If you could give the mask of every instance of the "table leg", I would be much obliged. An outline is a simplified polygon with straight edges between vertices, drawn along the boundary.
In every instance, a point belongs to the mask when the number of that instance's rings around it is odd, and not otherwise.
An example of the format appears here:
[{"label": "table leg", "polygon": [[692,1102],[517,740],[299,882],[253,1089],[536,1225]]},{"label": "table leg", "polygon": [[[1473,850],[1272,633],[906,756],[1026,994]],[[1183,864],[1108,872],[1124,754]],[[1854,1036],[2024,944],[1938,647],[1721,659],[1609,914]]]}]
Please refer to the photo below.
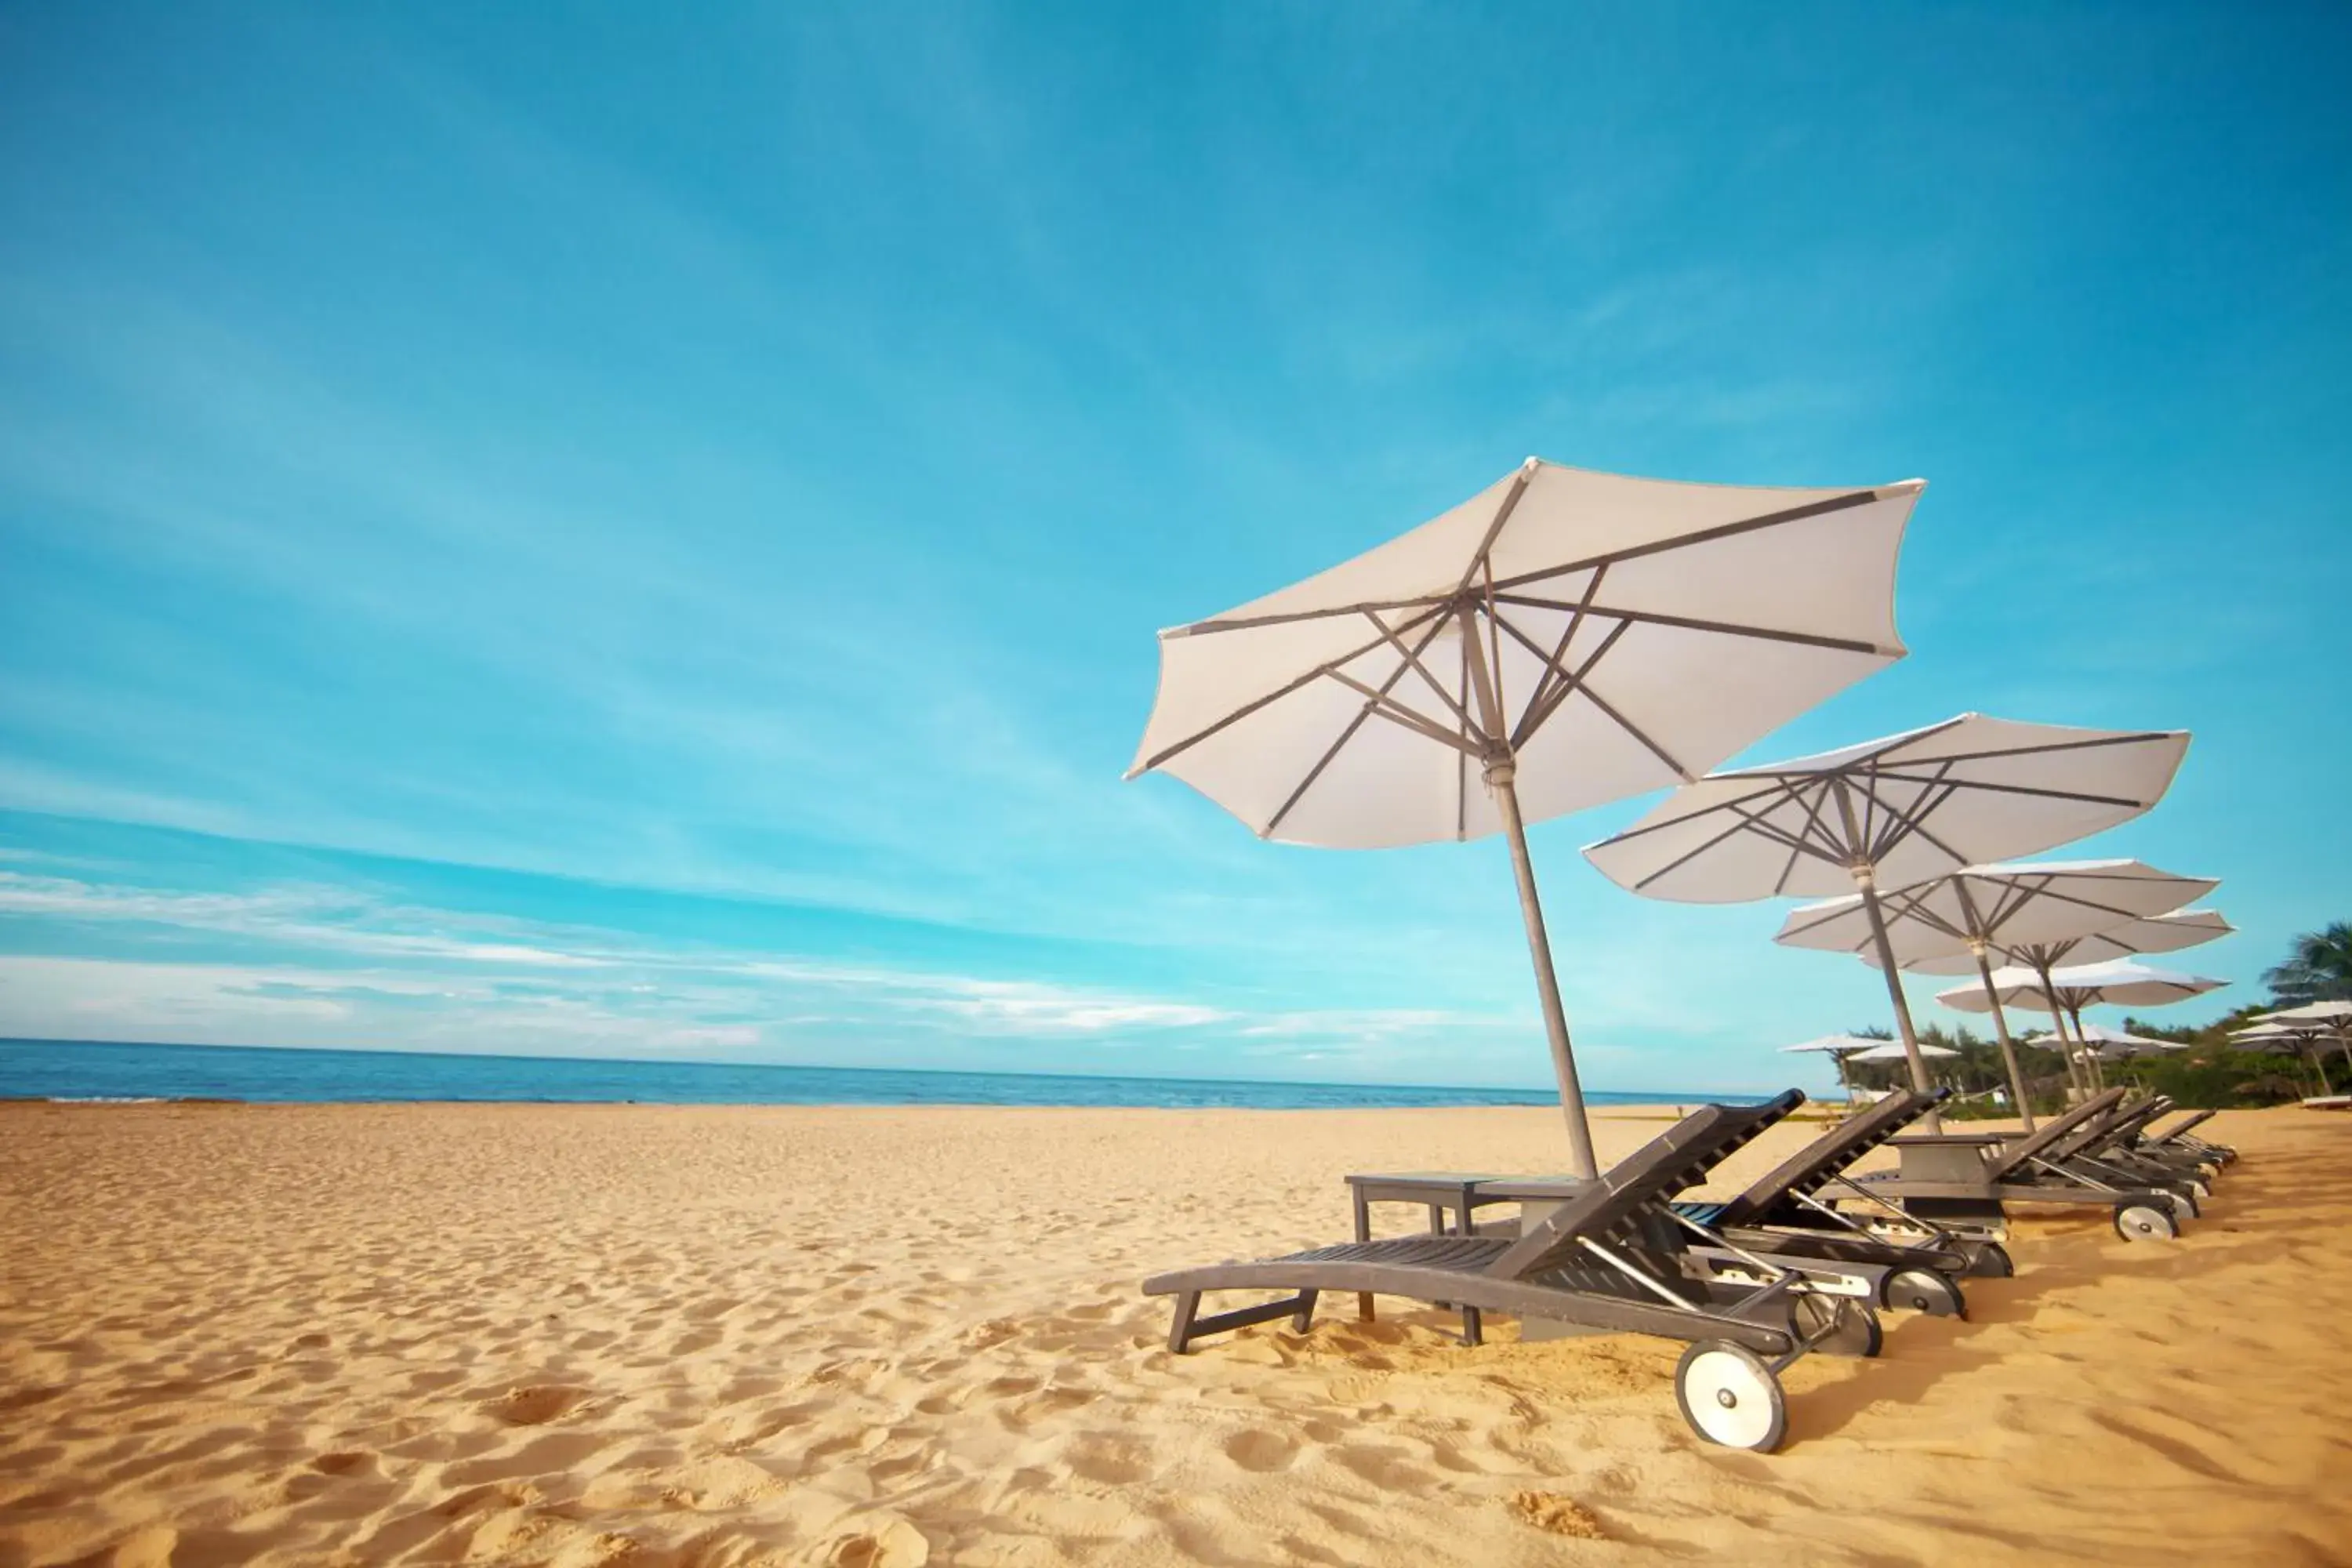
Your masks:
[{"label": "table leg", "polygon": [[[1476,1347],[1482,1343],[1483,1331],[1481,1310],[1471,1306],[1464,1306],[1461,1310],[1464,1330],[1464,1341],[1466,1346]],[[1474,1210],[1469,1194],[1465,1192],[1459,1200],[1458,1217],[1458,1233],[1465,1237],[1471,1237],[1474,1229]]]},{"label": "table leg", "polygon": [[[1354,1187],[1353,1199],[1355,1234],[1358,1242],[1367,1242],[1370,1239],[1368,1201],[1361,1187]],[[1374,1321],[1373,1295],[1368,1291],[1358,1295],[1359,1318],[1363,1321]]]}]

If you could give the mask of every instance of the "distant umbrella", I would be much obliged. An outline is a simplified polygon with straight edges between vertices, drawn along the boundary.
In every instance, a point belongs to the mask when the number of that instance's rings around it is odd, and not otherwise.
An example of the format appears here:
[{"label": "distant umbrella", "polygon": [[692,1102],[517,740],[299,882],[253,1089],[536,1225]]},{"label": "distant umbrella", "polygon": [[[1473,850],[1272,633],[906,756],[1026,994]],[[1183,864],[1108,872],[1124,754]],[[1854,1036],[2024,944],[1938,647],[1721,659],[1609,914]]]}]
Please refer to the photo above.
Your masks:
[{"label": "distant umbrella", "polygon": [[[1975,866],[1877,895],[1889,953],[1904,969],[1930,973],[1974,973],[1990,994],[1992,960],[2056,945],[2071,949],[2094,942],[2124,948],[2127,939],[2099,935],[2103,931],[2135,931],[2142,952],[2212,939],[2231,930],[2219,916],[2165,914],[2218,887],[2214,879],[2183,877],[2126,859]],[[1876,967],[1883,960],[1864,895],[1852,894],[1793,910],[1775,939],[1784,944],[1853,952]],[[1990,1006],[1997,1039],[2025,1131],[2034,1127],[2029,1097],[2004,1012],[1996,1000]]]},{"label": "distant umbrella", "polygon": [[2186,732],[2098,731],[2012,721],[1970,713],[1928,727],[1812,756],[1719,773],[1678,790],[1632,827],[1584,851],[1613,881],[1647,896],[1705,903],[1857,891],[1883,967],[1915,1089],[1930,1086],[1882,917],[1879,890],[2043,849],[2113,826],[2147,810],[2168,788],[2189,741]]},{"label": "distant umbrella", "polygon": [[[1877,1045],[1874,1048],[1854,1054],[1846,1060],[1875,1063],[1880,1062],[1907,1061],[1909,1054],[1903,1043],[1898,1041],[1889,1041]],[[1931,1042],[1920,1042],[1916,1047],[1917,1054],[1925,1058],[1948,1058],[1961,1056],[1959,1051],[1936,1045]]]}]

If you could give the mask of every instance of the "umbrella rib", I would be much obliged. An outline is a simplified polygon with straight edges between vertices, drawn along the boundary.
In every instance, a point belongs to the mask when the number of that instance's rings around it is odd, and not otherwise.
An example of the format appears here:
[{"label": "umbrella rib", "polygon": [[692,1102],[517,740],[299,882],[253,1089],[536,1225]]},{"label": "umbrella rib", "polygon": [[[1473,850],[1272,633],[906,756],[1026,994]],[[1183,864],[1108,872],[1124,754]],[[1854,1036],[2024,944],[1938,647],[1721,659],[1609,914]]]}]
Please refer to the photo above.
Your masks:
[{"label": "umbrella rib", "polygon": [[1685,784],[1696,783],[1697,775],[1641,728],[1629,720],[1586,681],[1580,681],[1575,689],[1608,718],[1649,751]]},{"label": "umbrella rib", "polygon": [[2072,751],[2171,739],[2176,731],[2133,731],[2102,735],[2080,741],[2041,742],[2031,746],[1956,753],[1907,755],[1890,760],[1893,766],[2031,757]]},{"label": "umbrella rib", "polygon": [[[1471,721],[1465,706],[1456,702],[1422,662],[1420,656],[1442,631],[1444,622],[1442,616],[1433,618],[1431,630],[1414,648],[1408,649],[1374,612],[1366,611],[1367,618],[1386,636],[1388,642],[1404,660],[1404,668],[1411,668],[1465,727],[1465,731],[1475,731],[1476,727]],[[1384,693],[1393,688],[1393,681],[1382,683]],[[1484,741],[1482,732],[1477,738]]]},{"label": "umbrella rib", "polygon": [[1822,807],[1826,805],[1830,791],[1823,789],[1815,795],[1799,835],[1800,843],[1792,846],[1789,859],[1775,884],[1775,892],[1784,892],[1802,854],[1802,840],[1810,838],[1820,819]]},{"label": "umbrella rib", "polygon": [[[1260,831],[1260,837],[1271,836],[1370,716],[1375,705],[1369,701],[1362,706]],[[1381,689],[1384,695],[1402,678],[1406,665],[1401,665],[1386,678]],[[1424,648],[1443,630],[1443,619],[1433,620],[1419,647]],[[1395,644],[1403,652],[1402,642]]]},{"label": "umbrella rib", "polygon": [[1423,737],[1456,750],[1464,749],[1465,744],[1456,735],[1419,712],[1399,702],[1385,693],[1339,670],[1324,671],[1326,677],[1365,697],[1376,714]]},{"label": "umbrella rib", "polygon": [[[1274,690],[1242,706],[1202,730],[1155,754],[1139,766],[1129,770],[1129,778],[1153,769],[1241,720],[1300,689],[1327,674],[1381,646],[1384,639],[1377,638],[1307,671]],[[1399,632],[1413,629],[1423,623],[1417,618],[1398,628]]]},{"label": "umbrella rib", "polygon": [[[1671,627],[1892,657],[1898,651],[1864,640],[1779,629],[1652,611],[1632,610],[1605,605],[1592,605],[1593,615]],[[1496,601],[1522,606],[1568,611],[1578,607],[1570,602],[1521,594],[1497,592]]]},{"label": "umbrella rib", "polygon": [[1534,458],[1522,465],[1515,477],[1512,489],[1501,503],[1454,589],[1454,597],[1465,594],[1485,568],[1491,587],[1491,566],[1488,557],[1495,543],[1529,487],[1537,466]]},{"label": "umbrella rib", "polygon": [[1698,544],[1864,505],[1879,499],[1875,490],[1861,490],[1663,540],[1609,552],[1577,562],[1552,566],[1496,581],[1496,589],[1505,590],[1581,570]]},{"label": "umbrella rib", "polygon": [[[1885,802],[1890,830],[1873,854],[1874,864],[1882,861],[1909,837],[1920,837],[1959,866],[1969,864],[1969,858],[1927,828],[1926,818],[1953,797],[1958,786],[1940,778],[1924,784],[1919,795],[1909,806],[1899,805],[1890,799]],[[1939,788],[1943,793],[1929,800]]]},{"label": "umbrella rib", "polygon": [[1811,833],[1812,822],[1809,817],[1804,828],[1794,832],[1771,821],[1761,812],[1751,812],[1743,807],[1733,807],[1733,813],[1749,825],[1758,835],[1772,842],[1789,846],[1798,854],[1811,853],[1821,858],[1834,860],[1832,857],[1813,843]]},{"label": "umbrella rib", "polygon": [[[1729,802],[1706,804],[1676,816],[1634,826],[1599,842],[1593,847],[1633,839],[1702,818],[1730,805],[1791,793],[1801,785],[1794,780],[1828,776],[1816,773],[1797,774],[1780,773],[1766,776],[1765,786]],[[1732,775],[1715,775],[1719,779]]]},{"label": "umbrella rib", "polygon": [[[1572,694],[1580,689],[1590,690],[1584,683],[1599,662],[1617,643],[1627,629],[1626,623],[1619,622],[1574,672],[1558,671],[1559,679],[1552,684],[1549,696],[1530,701],[1510,740],[1514,750],[1525,744]],[[1516,626],[1498,617],[1498,623],[1539,658],[1548,656]],[[1538,692],[1543,692],[1545,682],[1538,681]]]},{"label": "umbrella rib", "polygon": [[[1527,713],[1532,713],[1541,708],[1556,679],[1566,679],[1560,667],[1569,647],[1588,615],[1591,602],[1607,571],[1605,564],[1593,574],[1578,603],[1572,606],[1559,606],[1569,609],[1569,621],[1530,697]],[[1520,732],[1512,737],[1514,746],[1519,745],[1533,730],[1527,724],[1527,714],[1523,713]],[[1519,603],[1514,599],[1501,602]]]},{"label": "umbrella rib", "polygon": [[[1965,789],[2099,804],[2146,807],[2149,803],[2130,797],[2105,795],[2053,788],[1966,778],[1948,780],[1953,790]],[[1936,778],[1921,779],[1904,773],[1877,773],[1874,769],[1874,776],[1902,783],[1934,784],[1947,781]]]},{"label": "umbrella rib", "polygon": [[[1738,813],[1738,803],[1730,803],[1717,808],[1734,816],[1735,819],[1730,826],[1660,868],[1633,884],[1633,890],[1639,892],[1654,882],[1677,869],[1700,855],[1707,852],[1740,833],[1750,829],[1752,820]],[[1791,786],[1784,784],[1780,789],[1783,794],[1792,793]],[[1632,837],[1631,832],[1619,837]]]}]

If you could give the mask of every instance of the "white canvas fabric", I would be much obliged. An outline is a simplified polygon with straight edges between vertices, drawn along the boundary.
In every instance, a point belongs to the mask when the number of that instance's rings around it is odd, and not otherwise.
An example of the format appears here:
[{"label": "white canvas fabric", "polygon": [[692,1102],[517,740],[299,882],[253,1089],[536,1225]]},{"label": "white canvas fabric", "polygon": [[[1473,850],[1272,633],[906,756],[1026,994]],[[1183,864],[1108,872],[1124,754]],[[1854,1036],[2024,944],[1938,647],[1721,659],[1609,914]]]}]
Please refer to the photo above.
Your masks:
[{"label": "white canvas fabric", "polygon": [[[1970,943],[1982,941],[1996,965],[2011,962],[2011,951],[2046,952],[2049,963],[2084,962],[2175,951],[2227,934],[2233,929],[2216,913],[2181,909],[2218,887],[2218,879],[2179,876],[2130,859],[1980,865],[1877,895],[1897,966],[1928,974],[1973,974],[1977,969]],[[1854,952],[1875,967],[1880,962],[1862,897],[1850,894],[1793,909],[1774,940],[1785,945]]]},{"label": "white canvas fabric", "polygon": [[1832,1035],[1793,1045],[1779,1047],[1780,1053],[1839,1053],[1874,1049],[1888,1042],[1872,1037],[1845,1035]]},{"label": "white canvas fabric", "polygon": [[2325,1000],[2256,1016],[2258,1022],[2275,1022],[2301,1020],[2336,1020],[2352,1021],[2352,1001],[2337,1000]]},{"label": "white canvas fabric", "polygon": [[[1178,777],[1271,840],[1333,847],[1371,848],[1484,837],[1503,826],[1482,771],[1487,759],[1513,755],[1520,812],[1531,822],[1692,779],[1758,737],[1905,654],[1894,621],[1896,552],[1923,482],[1862,488],[1796,489],[1689,484],[1601,473],[1533,460],[1451,510],[1342,564],[1208,620],[1161,633],[1159,691],[1129,776],[1154,770]],[[1500,726],[1489,724],[1462,639],[1473,636],[1494,675]]]},{"label": "white canvas fabric", "polygon": [[[1874,1048],[1845,1058],[1846,1061],[1878,1062],[1907,1061],[1908,1057],[1904,1044],[1898,1040],[1876,1044]],[[1927,1058],[1952,1058],[1961,1054],[1956,1050],[1922,1042],[1916,1047],[1920,1057]]]},{"label": "white canvas fabric", "polygon": [[[2152,1007],[2179,1001],[2222,987],[2227,981],[2157,969],[2125,960],[2053,969],[2050,978],[2060,1004],[2070,1011],[2100,1004]],[[2041,978],[2032,969],[2012,966],[1995,971],[1991,979],[2001,1006],[2050,1011]],[[1972,982],[1937,993],[1937,1000],[1945,1005],[1969,1012],[1990,1012],[1992,1004],[1979,982]]]},{"label": "white canvas fabric", "polygon": [[2189,743],[2186,731],[2101,731],[2015,721],[1969,713],[1936,725],[1822,754],[1716,773],[1676,791],[1633,826],[1585,850],[1588,859],[1620,885],[1648,896],[1691,902],[1734,902],[1770,897],[1832,897],[1854,889],[1854,867],[1872,867],[1879,888],[1900,888],[1974,865],[2039,851],[2114,826],[2148,809],[2167,790]]}]

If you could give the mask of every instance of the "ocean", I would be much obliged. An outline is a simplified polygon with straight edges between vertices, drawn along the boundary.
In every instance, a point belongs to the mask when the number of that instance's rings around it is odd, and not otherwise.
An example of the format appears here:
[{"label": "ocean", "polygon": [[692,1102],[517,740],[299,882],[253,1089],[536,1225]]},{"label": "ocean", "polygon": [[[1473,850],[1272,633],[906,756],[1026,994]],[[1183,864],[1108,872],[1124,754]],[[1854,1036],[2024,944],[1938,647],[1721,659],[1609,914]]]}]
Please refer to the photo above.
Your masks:
[{"label": "ocean", "polygon": [[[8,1039],[0,1041],[0,1098],[78,1101],[215,1100],[264,1102],[448,1101],[710,1104],[931,1104],[1090,1107],[1214,1107],[1307,1109],[1553,1104],[1552,1090],[903,1070],[654,1061]],[[1696,1102],[1692,1093],[1587,1091],[1592,1104]],[[1753,1102],[1753,1097],[1716,1097],[1732,1102]]]}]

